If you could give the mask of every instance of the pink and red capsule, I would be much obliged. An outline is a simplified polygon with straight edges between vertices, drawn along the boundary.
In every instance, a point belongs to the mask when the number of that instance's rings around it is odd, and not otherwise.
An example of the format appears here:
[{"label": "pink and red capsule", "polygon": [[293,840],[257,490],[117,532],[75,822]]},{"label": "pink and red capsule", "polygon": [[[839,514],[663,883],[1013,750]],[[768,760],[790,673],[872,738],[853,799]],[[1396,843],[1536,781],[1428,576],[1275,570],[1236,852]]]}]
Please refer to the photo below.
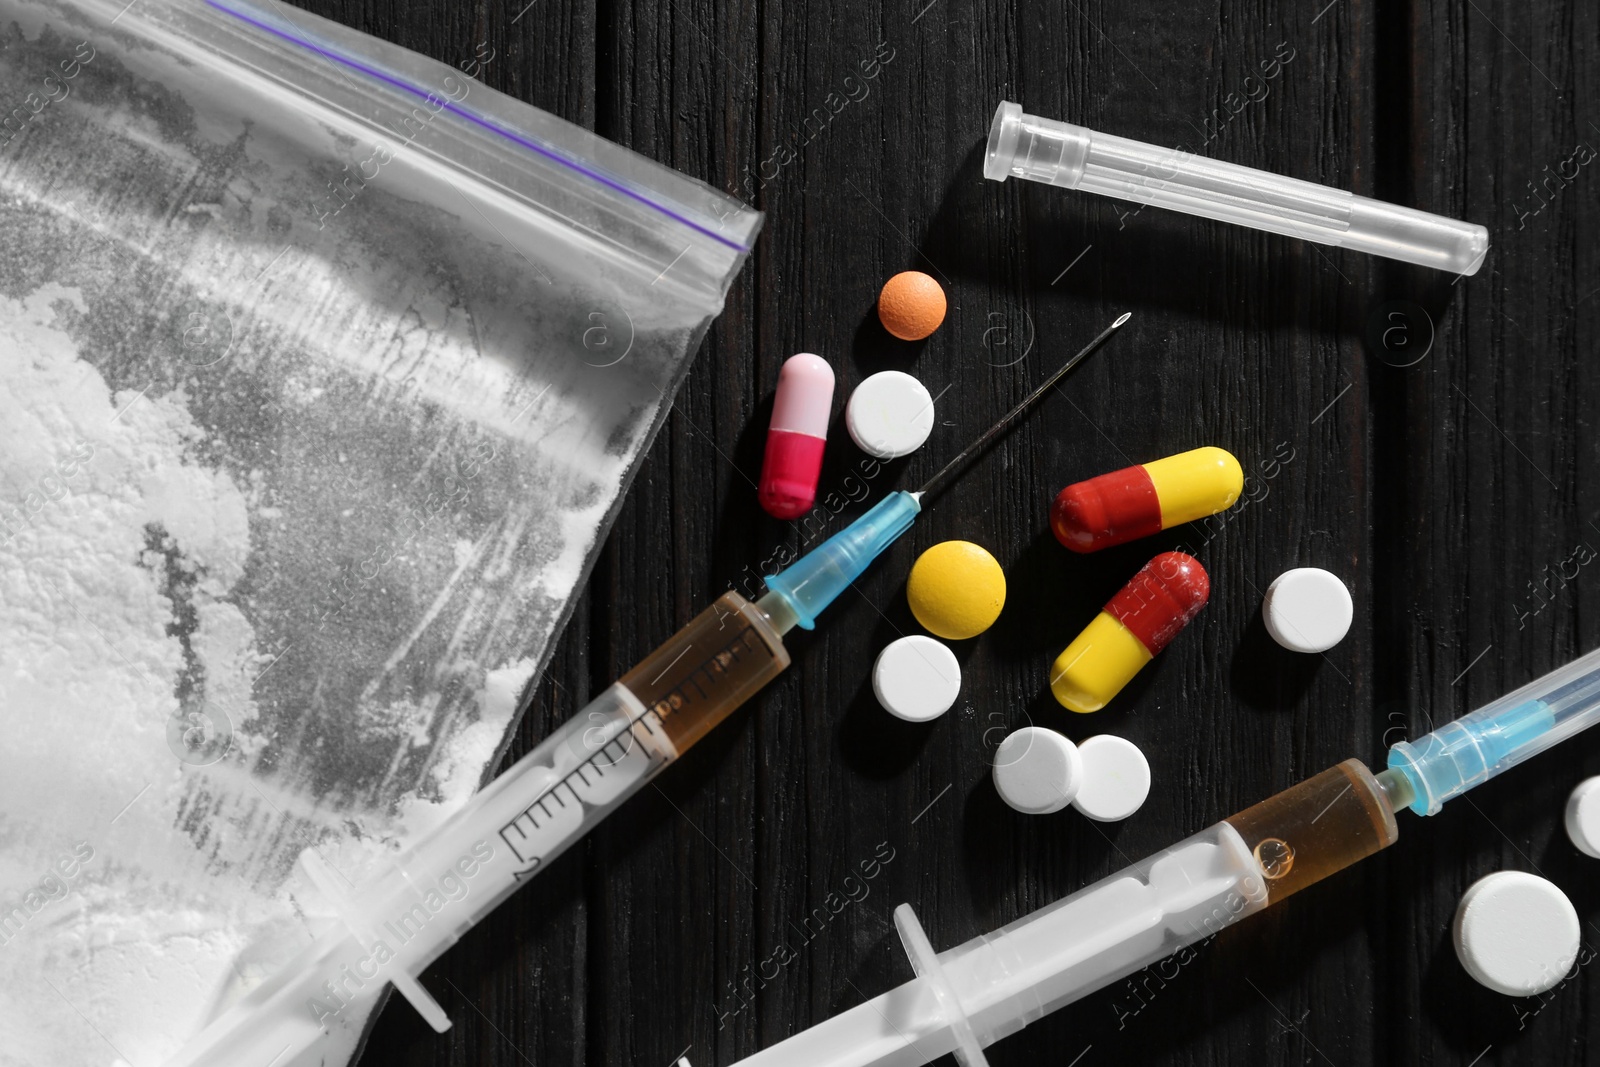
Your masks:
[{"label": "pink and red capsule", "polygon": [[805,514],[814,504],[821,470],[835,381],[833,371],[827,362],[813,353],[798,353],[784,362],[780,371],[757,496],[763,508],[776,519],[793,520]]}]

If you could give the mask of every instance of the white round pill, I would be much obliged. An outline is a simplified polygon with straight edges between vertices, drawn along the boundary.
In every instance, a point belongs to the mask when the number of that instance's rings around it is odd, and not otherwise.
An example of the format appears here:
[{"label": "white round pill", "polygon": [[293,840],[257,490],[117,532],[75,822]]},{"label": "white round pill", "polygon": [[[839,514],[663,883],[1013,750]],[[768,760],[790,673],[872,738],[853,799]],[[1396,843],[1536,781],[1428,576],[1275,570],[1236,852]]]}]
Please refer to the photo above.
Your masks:
[{"label": "white round pill", "polygon": [[859,384],[852,393],[846,407],[846,427],[852,439],[862,450],[879,459],[891,459],[909,454],[923,444],[931,432],[935,419],[933,399],[919,380],[900,371],[885,371],[871,375]]},{"label": "white round pill", "polygon": [[1276,643],[1292,651],[1314,653],[1326,651],[1336,645],[1347,633],[1353,619],[1353,605],[1349,591],[1341,580],[1330,572],[1317,568],[1295,568],[1281,574],[1270,585],[1263,600],[1262,613],[1266,628]]},{"label": "white round pill", "polygon": [[1460,963],[1475,980],[1486,987],[1509,996],[1532,996],[1552,989],[1564,979],[1576,959],[1580,941],[1580,923],[1575,908],[1561,889],[1546,879],[1521,871],[1498,871],[1477,881],[1463,893],[1453,924],[1453,938]]},{"label": "white round pill", "polygon": [[1083,778],[1083,762],[1077,747],[1071,740],[1053,730],[1030,726],[1015,730],[1004,739],[996,752],[993,768],[993,778],[997,791],[1006,804],[1017,811],[1029,814],[1046,814],[1058,811],[1070,804],[1079,791]]},{"label": "white round pill", "polygon": [[880,704],[894,716],[910,722],[925,722],[937,718],[951,707],[959,694],[961,679],[960,665],[950,649],[935,639],[922,635],[900,637],[884,648],[875,661],[872,678],[874,692]]},{"label": "white round pill", "polygon": [[1150,768],[1142,751],[1130,740],[1110,735],[1097,735],[1082,742],[1079,751],[1083,764],[1083,782],[1072,802],[1077,810],[1090,819],[1105,822],[1122,820],[1134,814],[1147,798],[1151,784]]},{"label": "white round pill", "polygon": [[1569,797],[1565,813],[1565,828],[1572,843],[1578,850],[1591,857],[1600,858],[1600,777],[1591,777],[1578,785]]}]

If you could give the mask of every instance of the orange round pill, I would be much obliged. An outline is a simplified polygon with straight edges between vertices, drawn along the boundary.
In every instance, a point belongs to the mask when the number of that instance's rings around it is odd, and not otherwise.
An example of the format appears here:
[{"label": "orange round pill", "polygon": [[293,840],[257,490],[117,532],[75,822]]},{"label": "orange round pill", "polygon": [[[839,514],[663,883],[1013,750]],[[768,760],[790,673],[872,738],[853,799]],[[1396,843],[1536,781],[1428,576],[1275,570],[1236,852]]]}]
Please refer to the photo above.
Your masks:
[{"label": "orange round pill", "polygon": [[878,312],[880,320],[887,331],[899,339],[911,341],[924,339],[933,333],[943,321],[947,307],[945,293],[936,280],[921,271],[907,271],[895,275],[884,285],[878,300]]}]

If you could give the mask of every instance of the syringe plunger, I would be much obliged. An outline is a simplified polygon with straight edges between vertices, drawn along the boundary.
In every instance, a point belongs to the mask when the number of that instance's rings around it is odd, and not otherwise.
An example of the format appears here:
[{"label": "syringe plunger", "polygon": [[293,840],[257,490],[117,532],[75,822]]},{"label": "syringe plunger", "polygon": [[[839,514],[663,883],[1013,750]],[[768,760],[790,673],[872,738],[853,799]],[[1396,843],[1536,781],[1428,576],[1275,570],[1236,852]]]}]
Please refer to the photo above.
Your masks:
[{"label": "syringe plunger", "polygon": [[951,1052],[966,1067],[985,1067],[984,1047],[1092,991],[1146,967],[1391,844],[1397,836],[1393,815],[1381,786],[1359,761],[1347,760],[1173,846],[1008,925],[936,954],[908,904],[899,906],[894,918],[917,979],[742,1061],[739,1067],[914,1067]]}]

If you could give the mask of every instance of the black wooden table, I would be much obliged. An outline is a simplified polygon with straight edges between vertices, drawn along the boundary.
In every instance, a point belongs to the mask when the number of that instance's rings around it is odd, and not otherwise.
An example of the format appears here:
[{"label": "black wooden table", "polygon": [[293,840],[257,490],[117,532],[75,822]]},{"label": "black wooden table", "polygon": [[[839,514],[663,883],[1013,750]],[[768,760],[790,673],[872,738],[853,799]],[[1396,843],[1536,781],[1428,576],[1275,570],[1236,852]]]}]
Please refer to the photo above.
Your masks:
[{"label": "black wooden table", "polygon": [[[485,41],[498,51],[488,83],[751,201],[768,214],[763,234],[640,473],[549,673],[539,682],[513,758],[796,532],[759,511],[754,490],[777,367],[796,350],[820,352],[838,368],[841,398],[869,372],[905,368],[940,397],[933,440],[874,480],[873,493],[913,485],[1121,310],[1135,313],[1124,334],[953,488],[815,633],[796,638],[794,668],[423,975],[457,1026],[438,1038],[399,1000],[379,1018],[363,1064],[726,1064],[909,978],[889,914],[909,900],[940,949],[1002,924],[1351,755],[1379,765],[1384,750],[1600,644],[1600,449],[1593,439],[1600,270],[1594,241],[1600,185],[1600,7],[1493,0],[1182,5],[1062,2],[781,5],[696,1],[403,4],[316,0],[306,7],[453,64]],[[1461,891],[1491,870],[1536,870],[1562,886],[1584,917],[1585,962],[1600,944],[1600,863],[1576,854],[1559,827],[1568,789],[1600,766],[1600,740],[1583,737],[1422,820],[1405,815],[1396,847],[1205,943],[1188,961],[1106,989],[991,1048],[993,1063],[1552,1064],[1600,1060],[1600,985],[1586,966],[1546,997],[1513,1001],[1472,984],[1450,950],[1449,925]],[[1001,98],[1035,112],[1488,225],[1493,248],[1476,277],[1450,276],[1085,195],[981,179],[979,144]],[[982,542],[1006,565],[1011,593],[999,625],[960,649],[966,680],[958,707],[931,725],[900,724],[875,706],[867,674],[877,648],[914,628],[902,587],[917,552],[952,536]],[[1248,470],[1253,500],[1218,522],[1086,558],[1070,555],[1047,532],[1047,502],[1071,480],[1204,444],[1232,449]],[[1112,707],[1089,718],[1066,713],[1047,695],[1046,667],[1104,600],[1157,548],[1190,547],[1213,575],[1211,606]],[[1156,781],[1146,806],[1122,825],[1010,813],[989,784],[989,755],[1008,729],[1025,723],[1133,738],[1148,754]],[[1299,656],[1272,645],[1259,620],[1260,596],[1275,575],[1298,564],[1330,568],[1353,589],[1357,621],[1327,655]],[[913,267],[941,279],[953,305],[943,329],[920,346],[891,341],[876,324],[872,301],[886,276]],[[823,488],[838,486],[860,458],[837,425]],[[877,858],[871,881],[845,879]]]}]

